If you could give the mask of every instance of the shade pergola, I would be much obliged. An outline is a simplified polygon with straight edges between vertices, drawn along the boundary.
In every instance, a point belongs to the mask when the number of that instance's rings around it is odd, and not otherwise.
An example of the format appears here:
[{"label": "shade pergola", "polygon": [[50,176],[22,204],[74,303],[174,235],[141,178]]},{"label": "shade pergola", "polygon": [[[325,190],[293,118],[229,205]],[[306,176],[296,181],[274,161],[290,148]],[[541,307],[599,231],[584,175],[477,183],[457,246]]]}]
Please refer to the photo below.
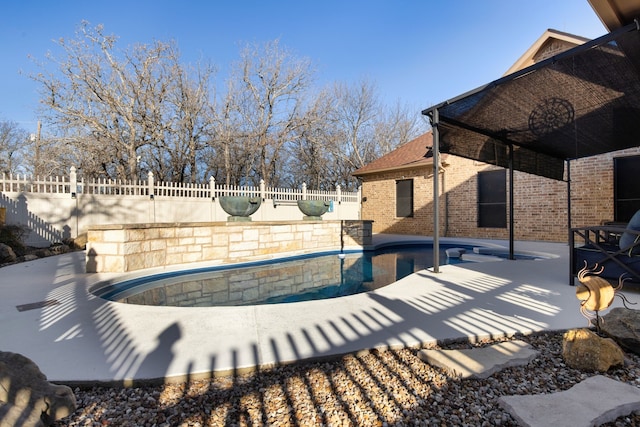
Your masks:
[{"label": "shade pergola", "polygon": [[[424,110],[422,114],[429,116],[433,129],[433,146],[434,164],[438,164],[440,151],[506,168],[510,170],[510,252],[513,259],[513,171],[516,170],[567,182],[570,193],[570,160],[602,154],[640,145],[640,24],[636,18],[634,23],[497,80],[474,90]],[[439,242],[439,226],[438,175],[434,174],[434,257],[438,257]],[[434,260],[434,270],[438,272],[439,258]]]}]

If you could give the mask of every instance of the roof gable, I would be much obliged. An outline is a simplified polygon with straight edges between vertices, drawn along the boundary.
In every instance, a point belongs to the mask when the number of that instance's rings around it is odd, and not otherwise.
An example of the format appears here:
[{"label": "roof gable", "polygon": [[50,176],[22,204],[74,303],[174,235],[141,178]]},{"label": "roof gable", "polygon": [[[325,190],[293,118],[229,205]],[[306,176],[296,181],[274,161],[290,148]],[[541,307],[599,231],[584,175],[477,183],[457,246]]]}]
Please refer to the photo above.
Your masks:
[{"label": "roof gable", "polygon": [[570,34],[551,29],[547,29],[540,37],[507,71],[504,75],[508,75],[514,72],[530,66],[540,61],[577,46],[586,43],[588,39]]}]

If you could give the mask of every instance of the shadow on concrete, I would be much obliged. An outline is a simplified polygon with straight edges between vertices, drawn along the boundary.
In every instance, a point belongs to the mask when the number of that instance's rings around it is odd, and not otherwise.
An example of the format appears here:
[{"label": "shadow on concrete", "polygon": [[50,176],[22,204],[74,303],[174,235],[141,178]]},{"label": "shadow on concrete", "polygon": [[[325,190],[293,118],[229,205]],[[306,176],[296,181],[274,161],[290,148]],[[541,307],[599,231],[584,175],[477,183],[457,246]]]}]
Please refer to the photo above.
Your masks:
[{"label": "shadow on concrete", "polygon": [[[211,353],[208,373],[195,369],[193,362],[184,362],[181,378],[157,378],[177,363],[175,350],[190,337],[180,323],[165,317],[163,325],[146,332],[155,337],[153,345],[143,346],[137,341],[131,324],[125,323],[118,309],[124,309],[121,304],[108,303],[87,293],[89,275],[84,273],[84,254],[69,254],[56,259],[67,262],[56,266],[56,281],[45,294],[31,297],[60,302],[38,310],[38,330],[29,339],[50,339],[51,356],[36,358],[45,374],[48,367],[61,379],[73,372],[74,364],[86,364],[89,357],[96,372],[96,384],[121,386],[140,385],[165,389],[161,384],[177,380],[183,381],[180,396],[166,397],[163,402],[165,421],[172,417],[171,423],[199,421],[213,425],[262,425],[279,421],[293,425],[330,424],[338,419],[360,425],[399,421],[407,404],[420,405],[419,399],[410,397],[416,387],[437,387],[432,378],[425,378],[414,352],[401,349],[427,343],[442,342],[451,337],[466,337],[469,341],[547,329],[551,318],[561,311],[554,292],[531,284],[519,283],[488,274],[473,274],[451,281],[451,277],[422,271],[415,275],[429,286],[409,289],[408,296],[401,299],[383,291],[366,294],[370,304],[336,317],[327,312],[326,319],[301,327],[292,319],[288,331],[270,334],[265,343],[251,342],[247,345]],[[216,331],[212,330],[208,341],[200,344],[215,349]],[[56,359],[57,347],[64,345],[68,360]],[[200,405],[185,405],[188,410],[176,418],[183,402],[196,400]],[[295,369],[294,360],[301,360],[308,364],[305,373]],[[273,355],[273,365],[265,367],[264,352]],[[285,401],[286,412],[277,412],[274,402]],[[231,369],[220,361],[232,360]],[[360,351],[374,348],[392,351]],[[328,359],[340,362],[327,364]],[[105,415],[95,414],[97,420]]]}]

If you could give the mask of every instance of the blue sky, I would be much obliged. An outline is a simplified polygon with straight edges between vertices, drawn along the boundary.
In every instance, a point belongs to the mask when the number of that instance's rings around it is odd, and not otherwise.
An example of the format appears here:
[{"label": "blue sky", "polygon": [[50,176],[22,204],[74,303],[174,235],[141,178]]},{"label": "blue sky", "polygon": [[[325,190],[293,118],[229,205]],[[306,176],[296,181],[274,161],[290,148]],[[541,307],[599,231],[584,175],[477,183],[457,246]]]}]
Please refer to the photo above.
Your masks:
[{"label": "blue sky", "polygon": [[81,21],[86,20],[93,26],[103,23],[106,33],[118,36],[121,48],[137,43],[176,40],[185,63],[205,59],[219,67],[217,86],[222,88],[224,74],[232,62],[238,59],[240,48],[247,43],[261,43],[277,39],[297,56],[310,58],[317,70],[317,86],[336,81],[353,84],[363,78],[375,82],[382,101],[392,104],[399,101],[418,111],[497,79],[549,28],[591,38],[605,34],[606,30],[586,0],[337,0],[309,1],[305,0],[148,1],[9,0],[0,5],[0,120],[14,121],[30,132],[36,130],[37,85],[26,76],[35,69],[28,55],[44,61],[46,51],[55,51],[54,39],[72,38]]}]

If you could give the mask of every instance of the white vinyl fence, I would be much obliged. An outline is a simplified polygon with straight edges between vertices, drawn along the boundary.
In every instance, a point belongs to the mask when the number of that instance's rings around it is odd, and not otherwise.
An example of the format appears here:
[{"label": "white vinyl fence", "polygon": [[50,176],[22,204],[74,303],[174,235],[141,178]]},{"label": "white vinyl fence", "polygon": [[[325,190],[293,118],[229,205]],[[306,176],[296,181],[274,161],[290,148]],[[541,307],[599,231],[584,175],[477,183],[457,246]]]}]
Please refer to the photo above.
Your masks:
[{"label": "white vinyl fence", "polygon": [[0,208],[6,208],[6,223],[26,226],[30,231],[25,243],[32,246],[45,246],[69,238],[73,238],[86,231],[88,226],[100,224],[119,224],[226,221],[228,214],[223,211],[218,200],[221,196],[247,195],[261,198],[261,205],[257,212],[251,216],[252,221],[302,221],[303,215],[297,206],[297,200],[323,200],[331,202],[331,208],[322,218],[328,220],[360,220],[361,190],[354,192],[342,192],[339,186],[333,191],[311,191],[303,183],[300,189],[266,187],[263,182],[257,187],[218,185],[212,177],[207,184],[156,182],[151,172],[146,181],[86,180],[76,177],[76,169],[72,167],[68,176],[41,178],[21,176],[3,175],[0,181]]}]

